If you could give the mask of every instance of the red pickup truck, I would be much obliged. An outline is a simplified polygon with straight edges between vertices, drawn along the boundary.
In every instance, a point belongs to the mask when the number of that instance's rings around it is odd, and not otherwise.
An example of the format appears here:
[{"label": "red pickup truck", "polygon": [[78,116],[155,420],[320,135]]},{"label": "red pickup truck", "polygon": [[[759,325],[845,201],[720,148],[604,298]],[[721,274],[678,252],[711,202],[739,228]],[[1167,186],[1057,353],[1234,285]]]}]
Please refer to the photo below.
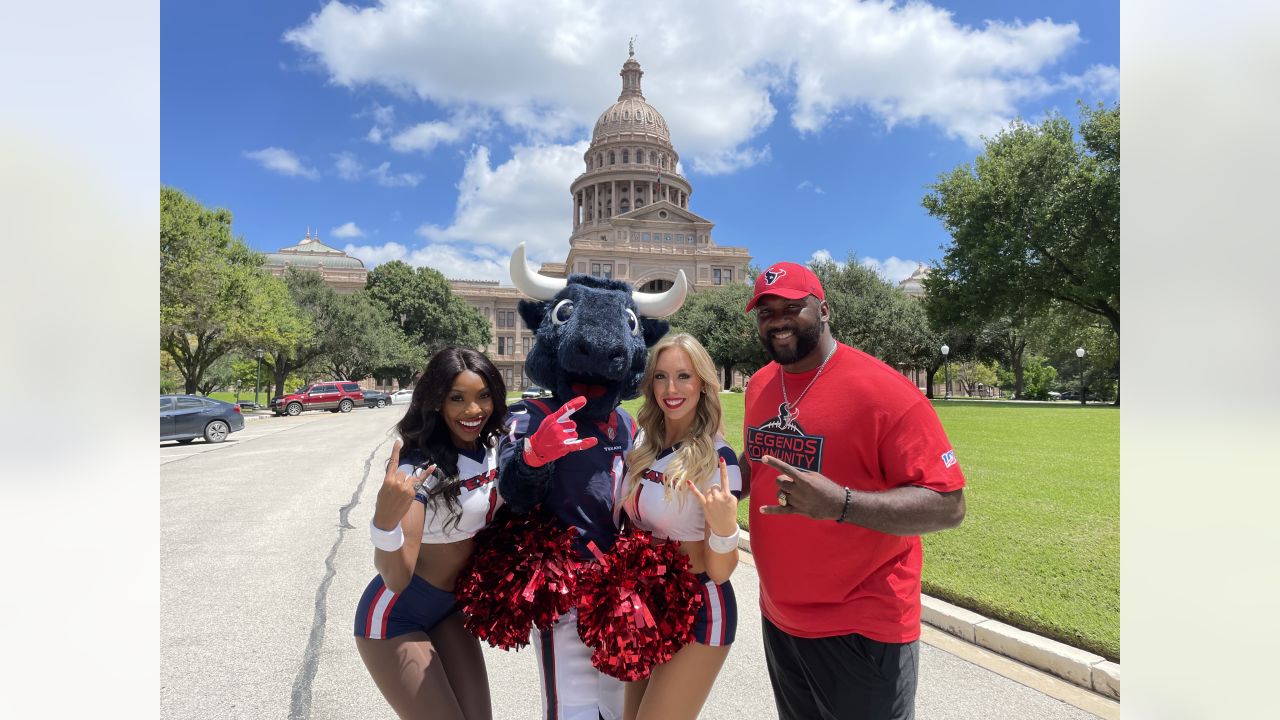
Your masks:
[{"label": "red pickup truck", "polygon": [[284,415],[296,416],[307,410],[328,410],[332,412],[350,412],[357,404],[363,404],[364,397],[362,390],[357,383],[348,381],[331,381],[311,384],[299,391],[274,398],[269,402],[269,407],[277,416]]}]

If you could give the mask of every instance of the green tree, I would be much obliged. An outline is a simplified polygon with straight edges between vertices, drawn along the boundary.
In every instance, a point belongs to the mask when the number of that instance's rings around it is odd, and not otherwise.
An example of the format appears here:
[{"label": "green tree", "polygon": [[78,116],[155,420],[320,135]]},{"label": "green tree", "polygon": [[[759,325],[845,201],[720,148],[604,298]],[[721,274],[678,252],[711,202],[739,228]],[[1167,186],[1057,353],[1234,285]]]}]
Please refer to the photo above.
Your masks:
[{"label": "green tree", "polygon": [[385,308],[372,300],[364,290],[356,293],[335,295],[329,307],[330,313],[321,341],[323,351],[321,357],[325,367],[332,372],[334,377],[357,380],[370,376],[377,369],[392,366],[422,367],[426,363],[423,347],[410,341],[396,324],[386,317]]},{"label": "green tree", "polygon": [[160,394],[175,394],[182,391],[184,384],[183,376],[178,370],[173,358],[166,351],[160,350]]},{"label": "green tree", "polygon": [[1105,319],[1117,337],[1120,330],[1119,279],[1119,104],[1112,107],[1081,108],[1080,142],[1076,141],[1070,121],[1055,115],[1035,127],[1018,120],[987,143],[973,165],[964,165],[940,177],[923,200],[924,208],[943,223],[953,240],[942,259],[923,282],[930,298],[942,298],[976,321],[1011,317],[1018,324],[1044,312],[1053,302],[1068,304]]},{"label": "green tree", "polygon": [[934,360],[940,346],[923,307],[874,271],[858,263],[851,253],[845,262],[817,261],[809,264],[822,283],[826,300],[831,311],[831,329],[836,339],[870,354],[893,366],[925,366]]},{"label": "green tree", "polygon": [[186,393],[195,393],[212,365],[219,359],[263,330],[258,296],[264,286],[261,258],[231,233],[232,214],[226,209],[207,209],[175,188],[163,187],[161,191],[160,263],[161,347],[172,359],[183,380]]},{"label": "green tree", "polygon": [[[1029,355],[1026,359],[1022,378],[1023,386],[1021,393],[1023,399],[1043,400],[1048,399],[1048,392],[1056,383],[1057,371],[1053,366],[1048,364],[1044,357],[1037,355]],[[1002,387],[1012,390],[1014,385],[1014,377],[1012,371],[1002,368],[997,373]]]},{"label": "green tree", "polygon": [[229,353],[220,357],[210,365],[197,387],[199,394],[207,396],[217,390],[224,390],[235,384],[235,378],[232,360],[232,354]]},{"label": "green tree", "polygon": [[705,289],[688,296],[683,306],[669,319],[673,332],[685,332],[697,338],[707,350],[714,362],[724,370],[723,385],[726,389],[732,385],[732,371],[739,367],[750,374],[768,362],[769,358],[758,338],[754,317],[743,311],[753,294],[753,286],[732,282],[731,284]]},{"label": "green tree", "polygon": [[[369,297],[381,305],[386,316],[398,325],[409,339],[422,347],[428,357],[444,347],[453,345],[480,348],[487,346],[491,342],[490,324],[480,313],[462,298],[454,294],[446,278],[438,271],[425,267],[413,268],[399,259],[379,265],[369,272],[366,287]],[[421,368],[416,366],[399,367],[398,377],[407,382],[408,375]]]},{"label": "green tree", "polygon": [[981,387],[994,388],[999,386],[998,367],[995,363],[970,359],[962,362],[952,363],[951,374],[953,380],[959,384],[962,393],[967,396],[973,396],[978,395]]},{"label": "green tree", "polygon": [[290,268],[286,272],[284,284],[302,322],[299,333],[289,336],[282,336],[278,342],[264,344],[264,366],[274,390],[273,398],[294,387],[288,383],[289,376],[318,364],[325,350],[323,337],[334,331],[333,307],[337,293],[325,283],[320,272]]}]

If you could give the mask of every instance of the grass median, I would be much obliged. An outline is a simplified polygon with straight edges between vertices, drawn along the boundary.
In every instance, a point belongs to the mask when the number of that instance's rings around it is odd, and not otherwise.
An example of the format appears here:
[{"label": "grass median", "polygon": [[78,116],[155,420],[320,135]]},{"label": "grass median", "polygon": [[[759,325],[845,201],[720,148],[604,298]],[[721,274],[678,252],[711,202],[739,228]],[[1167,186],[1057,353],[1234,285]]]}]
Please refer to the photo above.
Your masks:
[{"label": "grass median", "polygon": [[[951,401],[934,402],[966,476],[967,518],[960,528],[925,536],[923,592],[987,616],[1119,661],[1119,409],[1111,406]],[[728,443],[740,452],[742,445],[743,394],[721,394]],[[739,506],[740,525],[750,529],[746,501]],[[623,403],[634,415],[638,400]]]}]

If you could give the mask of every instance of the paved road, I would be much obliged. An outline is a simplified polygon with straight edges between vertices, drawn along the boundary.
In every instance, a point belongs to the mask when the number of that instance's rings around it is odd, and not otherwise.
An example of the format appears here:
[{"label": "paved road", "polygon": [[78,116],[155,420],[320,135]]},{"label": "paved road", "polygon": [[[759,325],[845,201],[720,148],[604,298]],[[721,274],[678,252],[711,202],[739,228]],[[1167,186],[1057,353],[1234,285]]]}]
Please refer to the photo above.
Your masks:
[{"label": "paved road", "polygon": [[[298,417],[254,419],[224,444],[161,444],[161,712],[164,719],[291,718],[393,718],[361,664],[353,645],[351,624],[355,603],[373,571],[366,529],[389,448],[388,434],[403,408],[358,409],[349,414],[310,413]],[[918,717],[929,719],[1118,717],[1118,705],[941,634],[928,632],[922,651]],[[775,718],[753,604],[758,592],[758,578],[747,556],[733,578],[743,612],[737,642],[704,710],[703,718]],[[510,653],[486,649],[496,718],[534,718],[538,711],[537,674],[531,650]]]}]

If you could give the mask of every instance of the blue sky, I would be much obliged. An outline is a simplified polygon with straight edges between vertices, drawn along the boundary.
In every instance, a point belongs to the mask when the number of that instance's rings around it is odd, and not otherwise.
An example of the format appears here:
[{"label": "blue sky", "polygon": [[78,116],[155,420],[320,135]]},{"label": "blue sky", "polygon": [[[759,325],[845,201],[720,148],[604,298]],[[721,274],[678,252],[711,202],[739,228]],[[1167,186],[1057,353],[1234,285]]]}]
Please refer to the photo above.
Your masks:
[{"label": "blue sky", "polygon": [[569,184],[578,173],[594,119],[617,98],[629,37],[635,34],[646,99],[664,115],[693,191],[689,208],[716,223],[713,236],[720,245],[747,246],[758,266],[777,261],[855,255],[894,281],[941,255],[948,236],[919,206],[927,184],[980,151],[980,140],[1019,116],[1034,121],[1055,110],[1077,120],[1076,100],[1114,102],[1119,94],[1119,4],[1061,2],[869,3],[796,0],[773,2],[520,3],[387,0],[359,3],[229,1],[213,3],[161,3],[161,181],[235,214],[235,231],[259,251],[294,245],[309,228],[372,266],[396,257],[455,277],[506,280],[505,260],[516,243],[527,240],[532,261],[564,261],[570,228]]}]

